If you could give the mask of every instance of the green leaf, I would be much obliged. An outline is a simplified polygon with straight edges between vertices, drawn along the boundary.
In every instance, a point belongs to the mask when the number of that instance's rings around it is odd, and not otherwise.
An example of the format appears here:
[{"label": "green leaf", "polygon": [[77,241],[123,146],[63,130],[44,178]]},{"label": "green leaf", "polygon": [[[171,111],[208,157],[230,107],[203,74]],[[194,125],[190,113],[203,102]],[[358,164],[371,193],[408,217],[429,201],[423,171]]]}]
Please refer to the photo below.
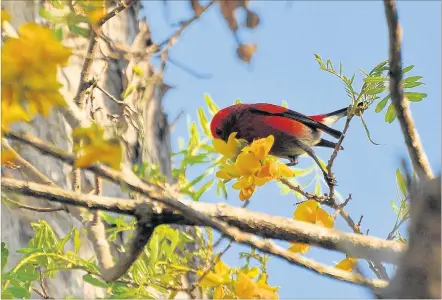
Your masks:
[{"label": "green leaf", "polygon": [[81,243],[80,234],[78,229],[74,228],[74,236],[73,240],[74,244],[74,253],[77,254],[79,253]]},{"label": "green leaf", "polygon": [[241,99],[237,98],[237,100],[236,98],[234,104],[237,105],[237,104],[241,104]]},{"label": "green leaf", "polygon": [[382,111],[386,105],[391,96],[390,94],[385,97],[376,105],[375,112],[378,113]]},{"label": "green leaf", "polygon": [[9,253],[9,251],[6,246],[5,242],[1,242],[1,268],[2,272],[3,270],[6,265],[8,261]]},{"label": "green leaf", "polygon": [[189,144],[195,146],[199,143],[200,138],[199,137],[199,133],[195,122],[192,122],[189,129],[189,133],[190,137]]},{"label": "green leaf", "polygon": [[133,72],[138,75],[138,76],[143,77],[144,73],[142,69],[137,65],[134,65],[132,68]]},{"label": "green leaf", "polygon": [[204,108],[199,107],[198,110],[198,118],[199,124],[203,131],[207,136],[211,136],[211,133],[209,129],[209,125],[208,120],[203,109]]},{"label": "green leaf", "polygon": [[321,55],[315,54],[314,54],[316,62],[317,61],[321,68],[325,68],[325,66],[323,62],[321,57],[319,56]]},{"label": "green leaf", "polygon": [[195,193],[194,197],[197,202],[202,195],[205,192],[213,185],[214,179],[212,179],[207,182]]},{"label": "green leaf", "polygon": [[399,214],[399,209],[396,204],[394,200],[390,200],[390,203],[394,212],[397,214]]},{"label": "green leaf", "polygon": [[321,188],[320,181],[317,181],[315,185],[314,194],[317,195],[321,195]]},{"label": "green leaf", "polygon": [[161,243],[159,236],[157,232],[155,232],[151,238],[149,244],[149,265],[150,267],[154,267],[158,259],[159,255],[160,245],[160,241]]},{"label": "green leaf", "polygon": [[39,275],[36,270],[36,266],[33,264],[26,264],[18,270],[16,271],[16,275],[15,275],[17,279],[18,280],[22,282],[27,282],[34,281],[39,279]]},{"label": "green leaf", "polygon": [[95,277],[90,274],[87,274],[83,276],[83,280],[94,286],[100,287],[102,288],[106,288],[109,286],[105,283],[107,282],[102,281],[102,280]]},{"label": "green leaf", "polygon": [[132,94],[135,89],[134,85],[130,84],[129,85],[123,92],[121,95],[121,98],[124,99],[130,95],[131,94]]},{"label": "green leaf", "polygon": [[422,82],[411,82],[409,83],[405,83],[403,84],[403,88],[412,88],[425,84]]},{"label": "green leaf", "polygon": [[383,82],[388,81],[388,78],[386,78],[381,76],[378,76],[374,77],[368,77],[363,79],[364,82],[371,83]]},{"label": "green leaf", "polygon": [[[16,299],[29,299],[31,298],[31,294],[28,289],[18,286],[10,286],[3,292],[6,294],[10,294]],[[3,297],[3,293],[2,291],[2,295]]]},{"label": "green leaf", "polygon": [[395,120],[396,116],[396,112],[394,107],[392,103],[390,103],[390,104],[385,115],[385,121],[389,123],[391,123]]},{"label": "green leaf", "polygon": [[83,37],[88,38],[89,38],[89,30],[85,28],[79,27],[78,25],[74,24],[69,24],[68,22],[68,27],[70,31]]},{"label": "green leaf", "polygon": [[408,72],[414,68],[414,65],[411,65],[407,67],[402,70],[403,75],[404,74]]},{"label": "green leaf", "polygon": [[52,14],[51,12],[43,8],[40,8],[39,11],[39,15],[43,18],[51,22],[52,23],[59,23],[63,21],[64,19],[63,17]]},{"label": "green leaf", "polygon": [[210,96],[206,92],[204,95],[204,99],[212,116],[214,116],[219,110],[218,106],[215,103]]},{"label": "green leaf", "polygon": [[403,79],[404,84],[405,83],[409,83],[417,81],[422,78],[424,77],[422,76],[410,76],[410,77]]},{"label": "green leaf", "polygon": [[57,248],[57,250],[55,251],[62,253],[66,244],[71,238],[73,234],[73,230],[72,230],[58,243]]},{"label": "green leaf", "polygon": [[400,190],[404,197],[407,193],[407,185],[404,177],[398,168],[396,171],[396,180]]},{"label": "green leaf", "polygon": [[60,27],[55,29],[54,28],[53,33],[55,37],[58,41],[62,41],[63,37],[63,29]]},{"label": "green leaf", "polygon": [[288,104],[286,100],[284,100],[283,99],[282,104],[281,106],[285,108],[288,108]]},{"label": "green leaf", "polygon": [[64,1],[58,0],[51,0],[51,4],[54,8],[59,9],[63,9],[64,7]]},{"label": "green leaf", "polygon": [[365,92],[366,95],[375,95],[380,93],[384,91],[385,91],[386,87],[376,87],[378,88],[373,88],[366,91]]},{"label": "green leaf", "polygon": [[405,92],[404,94],[408,99],[410,101],[414,102],[418,102],[422,100],[423,98],[427,97],[427,95],[426,93],[412,92]]}]

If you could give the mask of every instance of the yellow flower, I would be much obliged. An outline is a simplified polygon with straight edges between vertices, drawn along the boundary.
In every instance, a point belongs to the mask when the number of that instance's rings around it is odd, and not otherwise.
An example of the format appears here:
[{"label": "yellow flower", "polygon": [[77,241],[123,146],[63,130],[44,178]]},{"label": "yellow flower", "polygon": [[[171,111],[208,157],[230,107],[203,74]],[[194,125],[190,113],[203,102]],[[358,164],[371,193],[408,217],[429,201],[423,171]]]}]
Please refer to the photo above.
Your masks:
[{"label": "yellow flower", "polygon": [[357,262],[357,258],[347,257],[345,259],[336,264],[335,268],[350,272],[353,271],[354,268]]},{"label": "yellow flower", "polygon": [[73,148],[77,155],[75,163],[75,167],[82,168],[88,167],[92,164],[100,162],[109,166],[117,170],[121,170],[121,164],[123,156],[123,147],[121,143],[117,138],[105,139],[104,136],[104,129],[94,123],[93,125],[87,128],[77,128],[73,130],[72,134],[74,142],[74,146]]},{"label": "yellow flower", "polygon": [[260,278],[257,282],[256,296],[261,299],[277,299],[279,298],[276,292],[280,288],[278,287],[272,287],[268,285],[267,280],[267,274],[263,273]]},{"label": "yellow flower", "polygon": [[236,156],[238,151],[237,146],[237,142],[236,138],[237,132],[234,132],[229,135],[227,143],[223,140],[221,139],[214,139],[213,141],[213,145],[216,151],[221,154],[228,159],[231,159]]},{"label": "yellow flower", "polygon": [[[214,271],[211,271],[207,273],[205,277],[198,283],[199,286],[204,287],[216,287],[221,285],[226,284],[230,281],[230,267],[227,266],[223,261],[219,260],[214,267]],[[199,271],[197,272],[198,276],[202,276],[203,275],[203,271]],[[222,291],[218,291],[219,294]]]},{"label": "yellow flower", "polygon": [[14,104],[9,105],[6,101],[2,99],[2,107],[1,126],[2,132],[3,130],[7,130],[9,129],[9,125],[16,122],[23,121],[29,122],[32,120],[31,119],[26,111],[19,105],[14,103]]},{"label": "yellow flower", "polygon": [[9,14],[6,10],[2,9],[1,10],[1,18],[2,22],[6,21],[9,22],[11,18]]},{"label": "yellow flower", "polygon": [[1,164],[6,164],[13,163],[16,158],[16,154],[13,151],[7,150],[3,151],[1,151]]},{"label": "yellow flower", "polygon": [[241,272],[238,276],[235,286],[235,293],[238,299],[278,299],[278,295],[275,293],[280,287],[270,287],[267,283],[267,275],[264,273],[258,281],[254,282],[248,275]]},{"label": "yellow flower", "polygon": [[239,273],[238,276],[235,287],[235,293],[238,299],[252,299],[254,298],[255,290],[256,287],[254,282],[248,276],[243,273]]},{"label": "yellow flower", "polygon": [[50,29],[41,26],[35,23],[30,22],[20,26],[18,30],[19,37],[6,40],[3,46],[1,57],[2,71],[1,75],[2,87],[2,102],[5,101],[10,105],[14,104],[19,105],[29,113],[27,114],[31,117],[37,113],[47,116],[53,106],[66,106],[65,100],[59,91],[61,85],[57,79],[57,71],[59,67],[67,65],[69,57],[73,53],[70,49],[63,46],[55,37]]},{"label": "yellow flower", "polygon": [[238,156],[237,161],[236,159],[235,165],[238,171],[239,175],[243,176],[246,175],[251,175],[258,171],[261,167],[261,163],[260,162],[252,153],[246,152],[241,152]]},{"label": "yellow flower", "polygon": [[[307,200],[298,205],[294,213],[294,219],[296,220],[318,225],[328,228],[333,228],[334,224],[334,220],[326,211],[322,209],[317,201],[313,200]],[[287,250],[294,252],[299,252],[304,254],[308,251],[310,246],[308,244],[300,243],[290,243],[294,245]]]},{"label": "yellow flower", "polygon": [[88,19],[89,23],[93,25],[97,24],[106,14],[106,0],[84,0],[80,3],[83,8],[85,14]]},{"label": "yellow flower", "polygon": [[254,141],[253,142],[250,146],[245,147],[242,152],[251,152],[258,160],[262,160],[267,156],[271,149],[273,145],[274,141],[274,139],[273,135],[271,135],[266,138],[259,139]]}]

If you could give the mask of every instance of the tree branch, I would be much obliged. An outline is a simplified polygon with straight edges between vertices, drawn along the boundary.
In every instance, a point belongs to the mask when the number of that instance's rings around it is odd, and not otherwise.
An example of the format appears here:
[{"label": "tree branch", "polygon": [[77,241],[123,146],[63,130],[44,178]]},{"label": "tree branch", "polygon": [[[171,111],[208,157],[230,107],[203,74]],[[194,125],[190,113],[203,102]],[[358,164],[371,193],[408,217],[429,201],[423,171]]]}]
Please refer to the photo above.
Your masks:
[{"label": "tree branch", "polygon": [[[243,230],[277,238],[305,242],[318,243],[322,246],[331,249],[345,248],[355,242],[350,251],[353,257],[356,253],[375,255],[379,253],[386,254],[386,258],[391,261],[395,261],[394,256],[404,251],[404,246],[399,243],[358,235],[352,235],[353,241],[342,237],[351,235],[318,226],[285,218],[269,216],[239,208],[228,208],[224,205],[217,205],[192,202],[187,202],[188,206],[209,218],[217,218],[221,220],[225,220],[234,226],[241,226]],[[87,194],[81,194],[57,188],[44,186],[39,184],[12,179],[2,178],[2,188],[15,192],[36,197],[41,197],[54,201],[78,205],[92,209],[104,210],[133,215],[142,218],[146,216],[139,215],[139,208],[149,202],[137,200],[130,200],[96,196]],[[238,242],[250,245],[264,252],[278,256],[294,264],[323,275],[345,281],[374,288],[382,288],[387,286],[387,281],[368,279],[359,275],[337,269],[333,267],[327,266],[288,251],[272,242],[262,240],[251,234],[242,232],[235,228],[236,232],[225,234]],[[176,223],[184,225],[197,225],[206,226],[203,220],[193,221],[182,216],[165,210],[159,215],[152,214],[152,225]],[[375,246],[381,246],[377,250]],[[112,279],[118,278],[114,275]],[[102,275],[108,279],[107,275]]]},{"label": "tree branch", "polygon": [[[234,226],[245,232],[252,233],[268,238],[313,244],[326,249],[341,251],[353,257],[360,257],[368,259],[376,259],[394,263],[398,261],[399,255],[405,251],[405,244],[359,234],[347,233],[287,218],[267,215],[241,208],[236,208],[226,205],[219,205],[186,201],[182,201],[187,206],[201,214],[227,222],[230,226]],[[95,209],[137,216],[140,219],[145,219],[148,214],[140,212],[140,207],[147,204],[153,204],[149,201],[133,200],[75,193],[58,188],[45,186],[40,184],[7,178],[2,178],[2,188],[7,190],[29,196],[44,198],[53,201]],[[203,221],[195,221],[166,208],[160,213],[152,213],[151,219],[153,225],[168,224],[173,224],[205,226]]]},{"label": "tree branch", "polygon": [[396,5],[394,0],[384,0],[385,11],[389,32],[389,42],[390,54],[389,63],[390,87],[391,99],[395,109],[402,131],[412,164],[417,174],[420,179],[430,179],[435,178],[422,145],[411,114],[409,107],[408,99],[404,98],[404,93],[402,85],[402,73],[401,46],[402,30],[399,23]]}]

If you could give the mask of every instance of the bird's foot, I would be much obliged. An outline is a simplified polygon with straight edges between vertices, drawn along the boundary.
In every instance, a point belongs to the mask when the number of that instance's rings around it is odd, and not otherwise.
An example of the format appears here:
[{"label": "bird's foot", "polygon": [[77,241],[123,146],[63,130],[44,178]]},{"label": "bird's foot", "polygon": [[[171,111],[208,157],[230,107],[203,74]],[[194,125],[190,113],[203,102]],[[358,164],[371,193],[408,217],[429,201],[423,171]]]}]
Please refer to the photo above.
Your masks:
[{"label": "bird's foot", "polygon": [[290,166],[294,166],[298,164],[298,157],[289,157],[290,162],[286,164],[286,165],[290,167]]}]

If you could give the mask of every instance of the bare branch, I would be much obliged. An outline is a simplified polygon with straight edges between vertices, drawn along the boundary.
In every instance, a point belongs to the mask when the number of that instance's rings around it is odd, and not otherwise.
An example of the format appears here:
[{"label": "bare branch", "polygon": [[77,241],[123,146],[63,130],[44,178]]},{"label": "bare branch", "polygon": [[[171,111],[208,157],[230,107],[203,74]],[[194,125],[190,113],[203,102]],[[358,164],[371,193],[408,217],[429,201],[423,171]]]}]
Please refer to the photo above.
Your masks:
[{"label": "bare branch", "polygon": [[[268,238],[307,243],[315,245],[332,250],[342,251],[351,256],[372,259],[378,259],[393,263],[397,262],[399,255],[404,252],[406,246],[402,243],[380,239],[359,234],[347,233],[287,218],[267,215],[241,208],[236,208],[225,205],[220,205],[192,202],[183,200],[183,204],[204,215],[221,220],[246,232],[253,233]],[[2,188],[13,192],[35,197],[40,197],[53,201],[95,209],[110,211],[118,213],[133,215],[141,219],[146,218],[146,214],[140,214],[140,206],[151,202],[147,201],[106,197],[87,194],[81,194],[61,189],[8,178],[2,178]],[[161,213],[152,213],[152,225],[167,224],[174,224],[206,226],[206,224],[200,220],[195,221],[168,209],[164,209]]]},{"label": "bare branch", "polygon": [[392,0],[384,0],[385,11],[389,32],[390,57],[389,62],[390,87],[391,99],[395,109],[409,154],[411,161],[419,179],[430,179],[434,178],[432,170],[422,145],[410,111],[408,101],[404,95],[402,84],[402,73],[401,46],[402,30],[400,26],[395,2]]}]

